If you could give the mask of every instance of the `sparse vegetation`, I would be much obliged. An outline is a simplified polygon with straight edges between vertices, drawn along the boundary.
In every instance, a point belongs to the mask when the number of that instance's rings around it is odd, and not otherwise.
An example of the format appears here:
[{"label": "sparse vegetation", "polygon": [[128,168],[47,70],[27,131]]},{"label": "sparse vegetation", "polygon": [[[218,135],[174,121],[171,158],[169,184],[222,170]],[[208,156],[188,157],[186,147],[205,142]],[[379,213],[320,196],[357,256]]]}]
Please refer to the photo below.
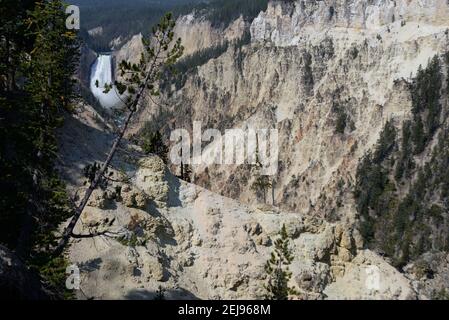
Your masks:
[{"label": "sparse vegetation", "polygon": [[272,184],[270,180],[270,177],[265,175],[261,175],[257,176],[254,182],[251,187],[254,191],[257,193],[261,192],[263,196],[263,199],[264,203],[267,203],[267,192],[272,186]]},{"label": "sparse vegetation", "polygon": [[160,131],[154,131],[152,125],[148,122],[143,128],[138,135],[139,139],[138,143],[139,143],[143,150],[147,154],[154,154],[158,156],[167,164],[168,158],[168,154],[169,150],[167,145],[163,142],[163,137]]},{"label": "sparse vegetation", "polygon": [[348,114],[344,106],[339,104],[334,104],[333,108],[333,112],[334,112],[336,116],[335,125],[335,133],[339,134],[343,134],[345,133],[347,128],[351,131],[355,131],[355,125],[353,121]]},{"label": "sparse vegetation", "polygon": [[165,289],[161,286],[159,286],[154,299],[156,301],[161,301],[166,300],[165,297],[166,289]]},{"label": "sparse vegetation", "polygon": [[[403,122],[400,144],[397,138],[397,133],[392,121],[387,122],[373,153],[367,153],[358,166],[355,195],[362,233],[369,247],[377,248],[393,259],[393,264],[399,268],[428,251],[433,250],[449,251],[449,235],[448,231],[449,221],[449,203],[447,199],[448,194],[449,178],[447,167],[449,163],[449,130],[447,123],[443,128],[440,117],[442,110],[440,103],[442,87],[441,62],[437,56],[430,61],[426,69],[420,69],[410,88],[413,101],[413,120]],[[429,154],[425,163],[418,166],[415,158],[425,152]],[[437,141],[433,149],[429,150],[433,140]],[[434,134],[441,128],[439,135]]]},{"label": "sparse vegetation", "polygon": [[191,55],[185,57],[175,64],[174,68],[177,72],[174,74],[170,73],[166,74],[165,83],[162,88],[167,88],[169,84],[174,83],[176,87],[176,91],[183,87],[191,72],[195,70],[196,68],[205,64],[212,59],[216,59],[228,50],[229,42],[225,40],[222,44],[212,47],[206,49],[200,50]]},{"label": "sparse vegetation", "polygon": [[290,247],[289,238],[285,226],[283,224],[279,237],[274,244],[275,248],[265,266],[265,270],[267,274],[268,278],[267,284],[265,288],[267,292],[266,297],[267,300],[286,300],[290,297],[298,294],[296,290],[288,285],[292,275],[289,269],[289,266],[292,262],[294,258],[292,255],[292,251]]}]

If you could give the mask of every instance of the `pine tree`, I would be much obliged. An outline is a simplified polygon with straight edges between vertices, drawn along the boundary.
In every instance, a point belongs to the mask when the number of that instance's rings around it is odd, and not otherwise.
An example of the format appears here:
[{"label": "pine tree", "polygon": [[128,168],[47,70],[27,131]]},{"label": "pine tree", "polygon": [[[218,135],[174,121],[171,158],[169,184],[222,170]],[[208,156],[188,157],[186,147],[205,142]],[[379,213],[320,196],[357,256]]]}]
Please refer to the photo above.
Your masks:
[{"label": "pine tree", "polygon": [[257,175],[254,182],[251,187],[251,189],[257,193],[262,192],[263,196],[263,200],[266,205],[267,202],[267,196],[266,196],[268,189],[273,187],[273,185],[271,181],[269,176],[261,174],[261,170],[263,166],[261,162],[260,163],[259,151],[260,153],[258,136],[256,134],[256,155],[255,153],[256,159],[256,163],[254,167],[255,174]]},{"label": "pine tree", "polygon": [[59,255],[64,249],[70,238],[74,236],[73,231],[93,192],[99,185],[104,178],[106,172],[111,163],[124,136],[131,122],[140,108],[145,95],[150,99],[159,95],[159,86],[161,78],[165,70],[172,70],[173,66],[183,53],[183,47],[181,44],[181,39],[174,40],[174,32],[175,22],[170,12],[163,17],[158,25],[153,28],[153,34],[151,39],[143,39],[144,51],[138,64],[132,64],[126,61],[121,62],[118,69],[118,73],[123,80],[105,85],[105,94],[111,90],[117,90],[121,96],[126,96],[125,109],[128,113],[122,125],[110,150],[107,158],[96,174],[95,178],[90,184],[85,194],[80,203],[75,209],[75,213],[64,232],[58,245],[54,252],[55,255]]},{"label": "pine tree", "polygon": [[424,126],[420,116],[417,116],[417,119],[415,120],[415,124],[413,127],[412,135],[412,139],[414,144],[414,154],[417,155],[421,153],[425,150],[426,139],[425,135]]},{"label": "pine tree", "polygon": [[161,301],[166,300],[165,295],[166,289],[165,289],[161,286],[159,286],[157,292],[156,290],[156,295],[153,300],[156,301]]},{"label": "pine tree", "polygon": [[9,247],[26,263],[39,271],[48,283],[58,287],[54,290],[62,293],[61,272],[64,273],[64,258],[51,259],[50,248],[57,244],[55,233],[59,225],[71,215],[71,207],[64,185],[59,178],[54,165],[57,150],[56,129],[61,126],[64,114],[70,111],[70,101],[74,98],[73,77],[78,59],[78,43],[76,33],[67,30],[65,24],[66,17],[61,0],[36,1],[6,0],[1,2],[0,27],[0,116],[0,187],[2,191],[0,198],[0,243]]},{"label": "pine tree", "polygon": [[164,143],[162,135],[159,131],[149,131],[147,130],[142,133],[141,145],[143,150],[146,154],[154,154],[158,156],[166,163],[168,159],[168,153],[169,151],[167,145]]},{"label": "pine tree", "polygon": [[256,192],[262,192],[263,196],[264,203],[266,204],[267,202],[267,193],[268,189],[272,187],[272,184],[270,180],[269,176],[263,175],[261,175],[257,177],[252,186],[252,189]]},{"label": "pine tree", "polygon": [[189,183],[193,182],[192,181],[192,174],[193,174],[192,170],[191,165],[187,164],[182,164],[182,173],[180,177],[180,179],[181,179]]},{"label": "pine tree", "polygon": [[334,104],[333,109],[337,116],[335,126],[335,132],[339,134],[344,134],[347,126],[348,124],[348,116],[346,112],[344,107],[339,105],[335,105]]},{"label": "pine tree", "polygon": [[280,232],[280,238],[276,240],[274,244],[275,246],[274,252],[271,253],[271,257],[267,262],[265,266],[265,270],[268,276],[268,282],[265,288],[267,292],[266,299],[271,300],[287,300],[292,295],[297,295],[297,291],[289,286],[288,284],[291,278],[292,274],[289,269],[289,266],[292,262],[294,258],[290,246],[289,238],[286,229],[284,224]]}]

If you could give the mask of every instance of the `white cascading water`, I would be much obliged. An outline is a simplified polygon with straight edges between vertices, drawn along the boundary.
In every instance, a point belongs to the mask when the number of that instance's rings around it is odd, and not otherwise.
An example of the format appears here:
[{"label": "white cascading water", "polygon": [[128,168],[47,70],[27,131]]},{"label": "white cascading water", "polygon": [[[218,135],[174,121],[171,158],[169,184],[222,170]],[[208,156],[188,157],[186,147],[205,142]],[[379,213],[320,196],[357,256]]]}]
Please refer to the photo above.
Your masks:
[{"label": "white cascading water", "polygon": [[[114,88],[107,93],[104,93],[105,88],[105,84],[110,84],[113,82],[112,71],[112,55],[99,55],[96,61],[92,67],[91,72],[90,88],[92,93],[99,101],[102,106],[106,109],[111,109],[119,107],[121,105],[121,101],[115,89]],[[97,85],[97,80],[98,82],[98,88]]]}]

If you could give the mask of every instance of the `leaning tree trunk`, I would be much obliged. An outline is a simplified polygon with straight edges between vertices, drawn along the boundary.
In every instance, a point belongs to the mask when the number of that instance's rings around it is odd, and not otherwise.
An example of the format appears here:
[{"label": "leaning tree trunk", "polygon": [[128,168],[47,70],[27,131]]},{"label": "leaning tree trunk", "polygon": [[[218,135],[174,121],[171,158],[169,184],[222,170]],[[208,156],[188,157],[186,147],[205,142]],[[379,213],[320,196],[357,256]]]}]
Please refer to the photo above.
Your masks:
[{"label": "leaning tree trunk", "polygon": [[130,111],[128,116],[123,126],[113,144],[106,160],[87,190],[80,204],[76,207],[74,215],[65,230],[56,248],[53,253],[54,257],[60,255],[63,251],[73,234],[74,229],[93,192],[98,186],[101,180],[104,176],[113,159],[118,147],[124,136],[131,120],[137,109],[138,104],[142,96],[150,75],[150,73],[148,73],[147,77],[139,89],[139,91],[129,109]]},{"label": "leaning tree trunk", "polygon": [[[169,49],[169,45],[173,39],[173,34],[174,23],[171,19],[173,15],[167,14],[158,25],[159,30],[154,32],[157,42],[158,47],[157,52],[148,44],[147,50],[151,57],[151,61],[145,61],[142,55],[141,66],[145,73],[141,79],[137,74],[133,74],[133,77],[130,82],[138,85],[135,95],[128,105],[129,113],[111,148],[107,158],[101,168],[96,174],[81,202],[75,209],[74,215],[65,230],[53,254],[57,256],[61,254],[72,236],[74,237],[73,231],[94,190],[98,187],[113,159],[119,145],[123,138],[132,119],[138,108],[139,103],[147,86],[151,90],[149,84],[159,78],[161,73],[153,73],[163,66],[173,64],[182,54],[183,47],[181,45],[181,41],[179,38],[173,48]],[[123,68],[131,72],[137,72],[135,65],[131,66],[125,63]],[[164,51],[166,54],[166,58],[160,57]],[[88,235],[92,237],[97,235]],[[139,79],[135,80],[134,76]]]}]

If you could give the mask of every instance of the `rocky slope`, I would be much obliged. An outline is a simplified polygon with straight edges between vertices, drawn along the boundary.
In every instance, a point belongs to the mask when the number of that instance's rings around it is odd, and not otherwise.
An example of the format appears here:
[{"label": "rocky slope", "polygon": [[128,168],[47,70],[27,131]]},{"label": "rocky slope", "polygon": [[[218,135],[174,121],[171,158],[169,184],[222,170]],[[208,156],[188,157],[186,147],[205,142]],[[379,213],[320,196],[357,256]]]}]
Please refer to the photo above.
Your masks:
[{"label": "rocky slope", "polygon": [[[166,297],[175,299],[263,299],[265,278],[263,267],[269,256],[281,226],[285,224],[291,239],[295,259],[292,265],[293,278],[291,284],[299,290],[301,299],[410,299],[416,296],[408,280],[379,256],[368,250],[363,250],[363,242],[357,230],[349,229],[341,223],[329,223],[315,217],[292,212],[286,212],[269,205],[245,205],[174,177],[157,156],[143,156],[135,146],[124,144],[114,164],[112,181],[106,189],[96,191],[82,216],[75,233],[82,235],[107,231],[105,235],[94,238],[72,240],[68,255],[69,260],[80,268],[82,289],[76,292],[79,299],[153,299],[160,285],[166,290]],[[82,105],[77,116],[67,120],[61,145],[62,154],[61,171],[66,172],[66,180],[72,188],[83,184],[82,168],[101,157],[106,150],[109,133],[101,119],[92,108]],[[378,287],[369,287],[369,272],[374,266],[381,278]],[[79,141],[94,142],[80,145]]]},{"label": "rocky slope", "polygon": [[[191,132],[193,120],[202,121],[203,127],[224,130],[234,128],[275,128],[279,130],[279,171],[273,178],[273,206],[264,206],[260,192],[255,193],[252,187],[255,177],[252,166],[193,166],[195,186],[173,178],[155,158],[143,160],[143,166],[128,169],[134,177],[130,190],[137,188],[138,198],[156,199],[158,203],[145,204],[138,210],[99,194],[99,203],[113,201],[101,209],[93,202],[90,225],[97,227],[109,223],[118,232],[135,225],[134,220],[145,226],[137,238],[151,239],[135,247],[135,242],[110,240],[83,240],[72,247],[71,260],[94,265],[84,273],[88,280],[83,288],[87,296],[151,298],[161,281],[176,297],[221,298],[258,298],[263,280],[262,266],[268,256],[270,243],[282,223],[287,224],[294,240],[295,260],[293,270],[295,283],[304,298],[430,298],[431,289],[418,292],[423,282],[432,289],[437,281],[445,284],[444,271],[447,267],[447,255],[442,253],[436,258],[422,257],[438,264],[435,280],[417,279],[416,272],[403,275],[390,265],[391,261],[365,249],[356,226],[358,219],[353,193],[359,159],[375,145],[387,121],[392,120],[399,128],[403,121],[412,118],[412,100],[409,83],[421,66],[426,67],[430,59],[448,51],[449,5],[446,0],[309,1],[274,1],[249,25],[239,19],[222,35],[203,19],[188,16],[178,19],[177,34],[183,37],[188,53],[221,43],[223,39],[234,40],[249,30],[252,36],[249,44],[233,44],[220,56],[190,70],[187,79],[163,94],[164,108],[159,108],[148,101],[149,106],[134,125],[133,132],[137,132],[145,121],[155,122],[166,135],[176,128],[186,128]],[[377,266],[380,271],[381,287],[374,291],[366,282],[368,266]],[[116,55],[131,58],[138,57],[139,38],[135,38]],[[158,181],[158,190],[146,190],[152,181]],[[145,166],[158,167],[159,173],[145,171]],[[108,281],[111,277],[124,277],[125,281]],[[94,220],[108,216],[108,222]],[[99,252],[91,252],[95,244]]]}]

